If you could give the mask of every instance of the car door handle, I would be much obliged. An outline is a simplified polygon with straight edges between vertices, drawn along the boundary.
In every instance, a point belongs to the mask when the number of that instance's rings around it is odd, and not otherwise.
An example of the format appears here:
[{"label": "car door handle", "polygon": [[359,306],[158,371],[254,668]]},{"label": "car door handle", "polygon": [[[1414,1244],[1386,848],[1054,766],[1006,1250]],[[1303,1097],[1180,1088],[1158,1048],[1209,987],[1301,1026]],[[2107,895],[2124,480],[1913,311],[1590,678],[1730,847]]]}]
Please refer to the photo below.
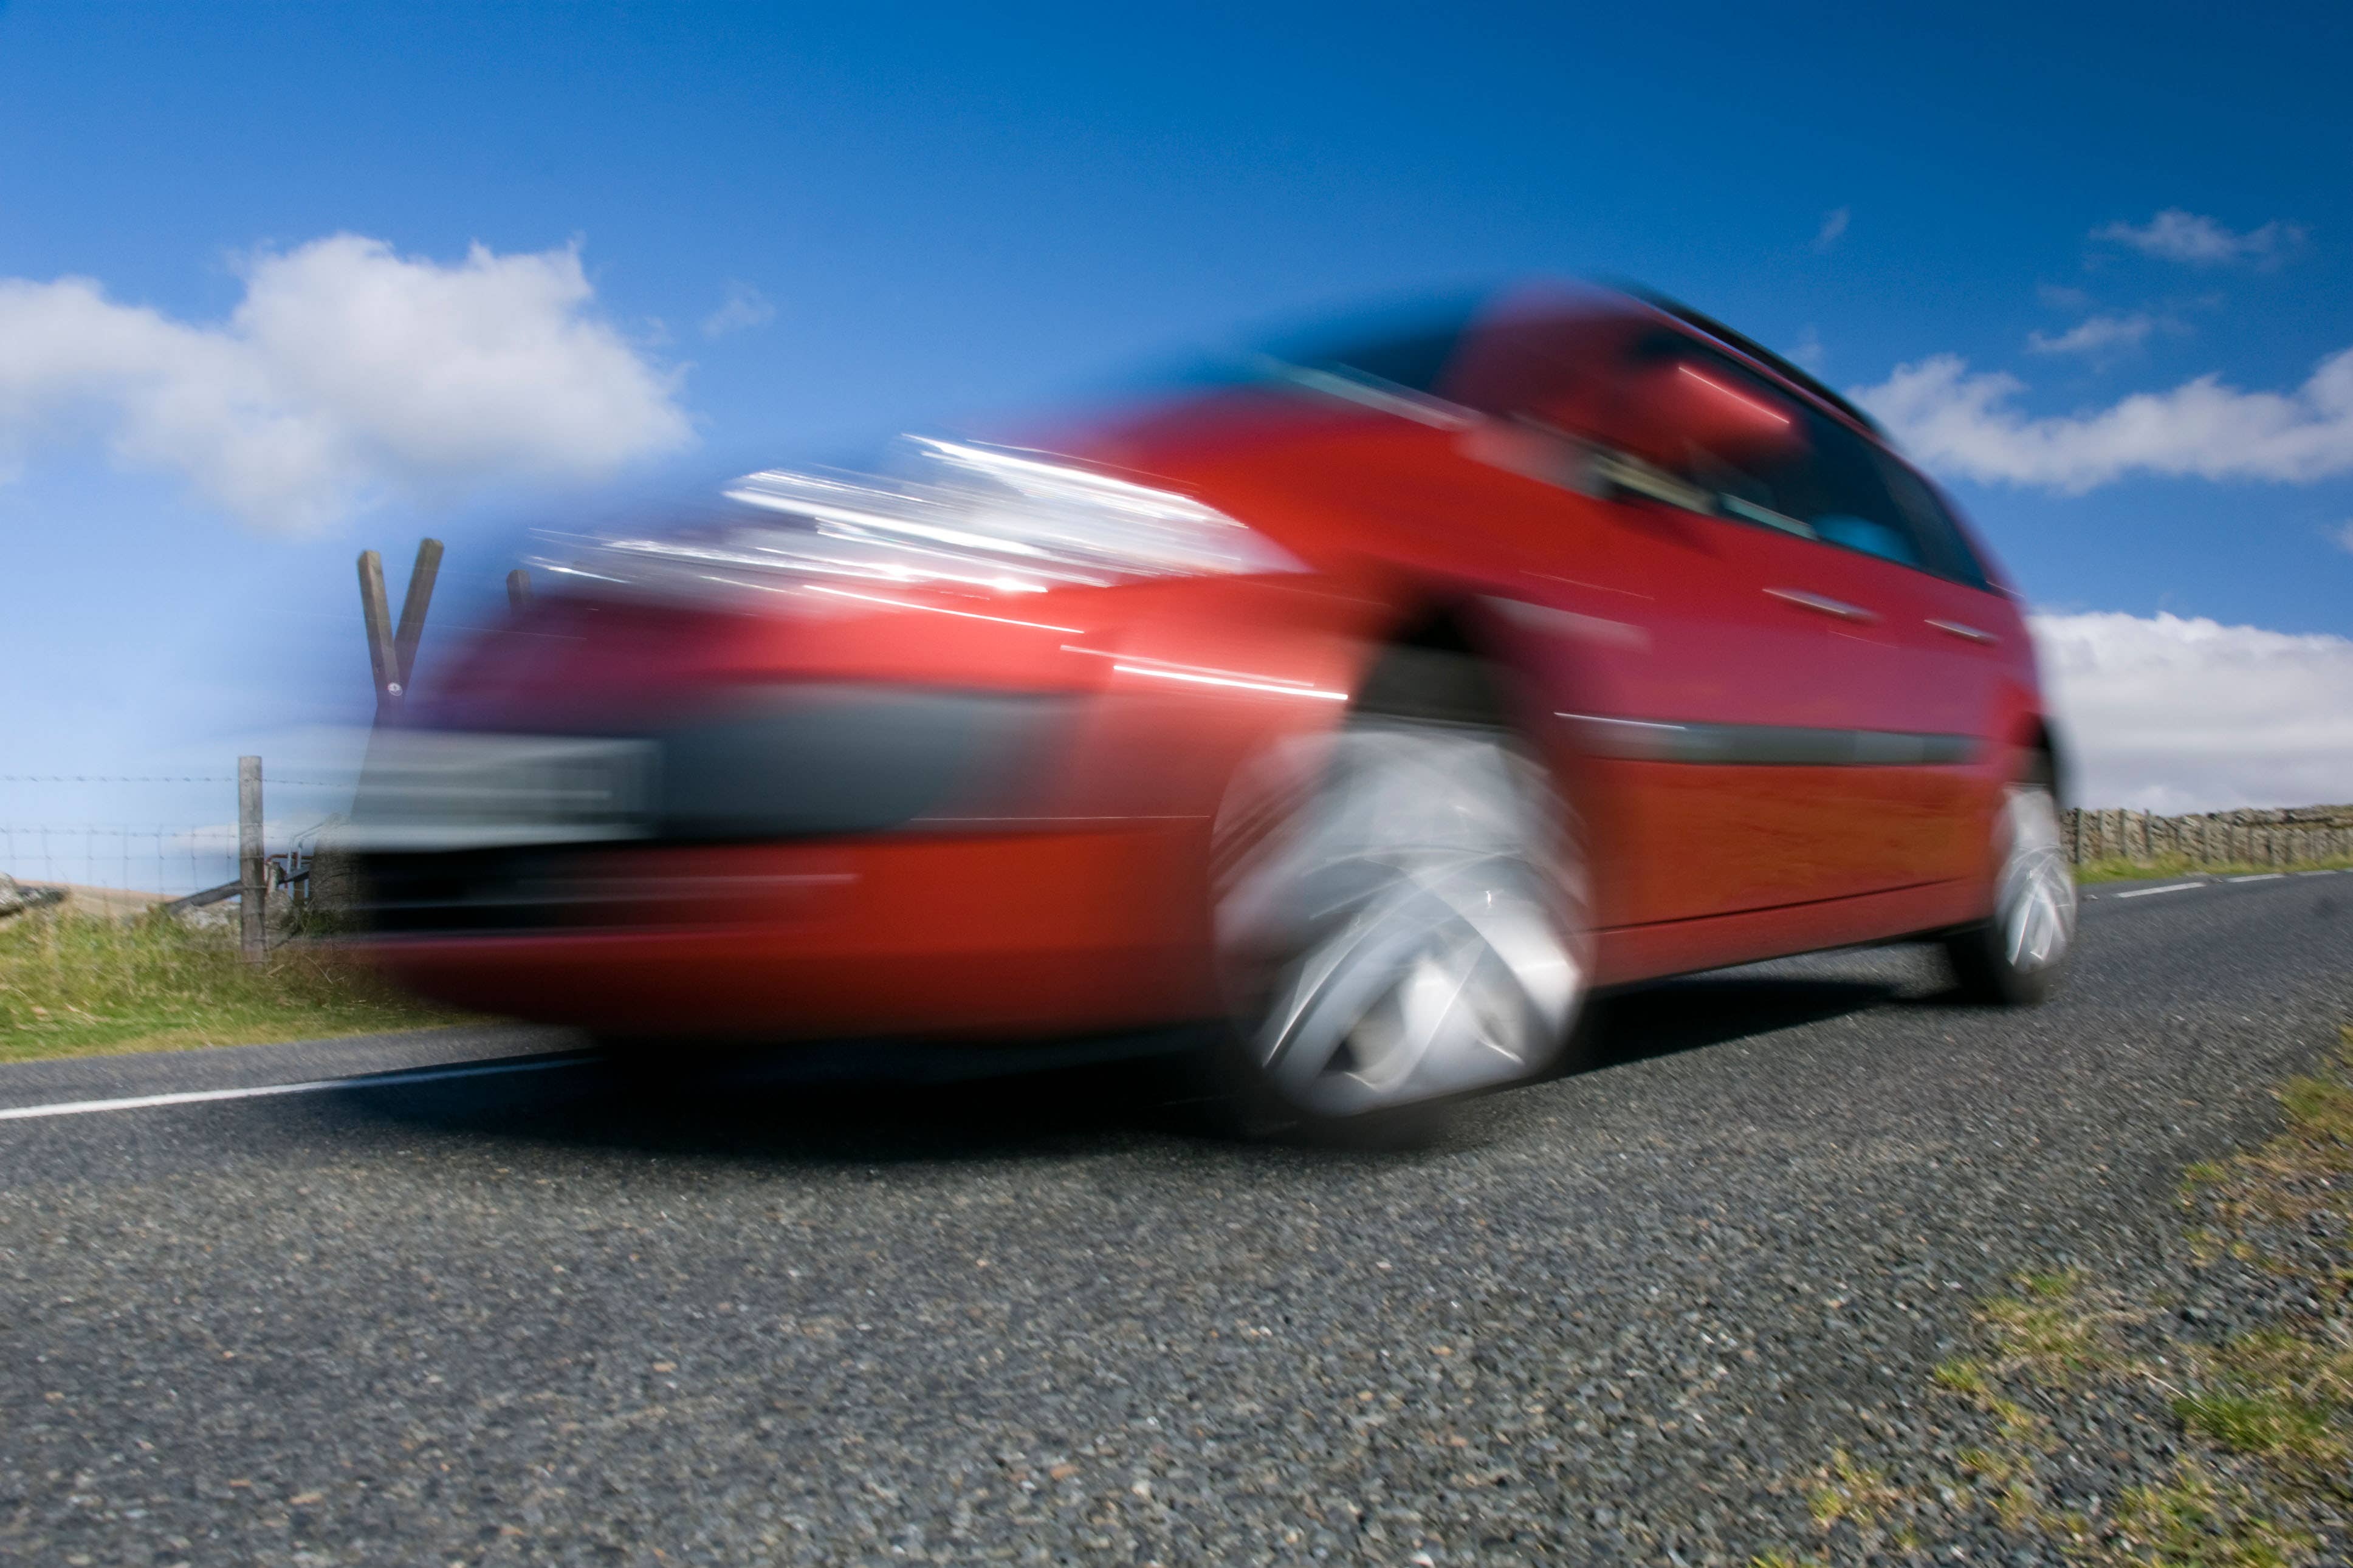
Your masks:
[{"label": "car door handle", "polygon": [[1813,610],[1852,622],[1867,623],[1879,619],[1876,614],[1863,607],[1825,596],[1791,589],[1767,588],[1763,591],[1768,595],[1798,606]]},{"label": "car door handle", "polygon": [[1971,642],[1986,645],[1997,644],[2000,639],[1996,635],[1960,622],[1934,618],[1928,618],[1926,623],[1929,626]]}]

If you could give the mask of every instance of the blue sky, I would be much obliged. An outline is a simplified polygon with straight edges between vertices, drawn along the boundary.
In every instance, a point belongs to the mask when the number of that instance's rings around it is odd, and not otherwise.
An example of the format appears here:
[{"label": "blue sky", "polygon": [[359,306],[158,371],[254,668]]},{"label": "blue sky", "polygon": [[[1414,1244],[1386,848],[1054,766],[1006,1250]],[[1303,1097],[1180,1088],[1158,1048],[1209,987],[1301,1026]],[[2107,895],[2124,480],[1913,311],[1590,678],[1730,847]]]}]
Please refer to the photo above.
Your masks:
[{"label": "blue sky", "polygon": [[[1456,7],[824,7],[72,5],[0,6],[0,697],[10,773],[210,772],[293,726],[365,710],[350,558],[364,544],[404,560],[423,532],[449,539],[448,621],[492,593],[533,489],[589,447],[705,467],[1003,415],[1106,372],[1351,302],[1526,274],[1629,274],[1688,299],[1854,388],[1905,392],[1920,455],[1946,477],[2039,605],[2079,613],[2082,706],[2116,797],[2195,805],[2353,788],[2353,739],[2287,733],[2300,707],[2352,700],[2353,415],[2299,387],[2353,341],[2353,12],[2318,5],[2245,15],[2211,6]],[[594,406],[559,407],[509,439],[497,412],[539,399],[488,393],[473,446],[338,384],[340,315],[318,290],[400,277],[425,312],[478,245],[497,261],[556,257],[499,277],[575,331],[551,374],[626,384]],[[214,821],[211,794],[0,784],[0,821]],[[254,473],[254,423],[286,416],[320,437],[315,484]],[[2098,422],[2104,410],[2210,374],[2227,394],[2165,404],[2155,434]],[[2207,646],[2159,627],[2160,613],[2284,636],[2211,643],[2229,677],[2177,668]],[[2153,703],[2170,691],[2217,710],[2186,758],[2166,752]],[[2273,676],[2284,708],[2255,735],[2229,694]],[[220,450],[155,399],[222,398]],[[379,248],[306,253],[339,235]]]}]

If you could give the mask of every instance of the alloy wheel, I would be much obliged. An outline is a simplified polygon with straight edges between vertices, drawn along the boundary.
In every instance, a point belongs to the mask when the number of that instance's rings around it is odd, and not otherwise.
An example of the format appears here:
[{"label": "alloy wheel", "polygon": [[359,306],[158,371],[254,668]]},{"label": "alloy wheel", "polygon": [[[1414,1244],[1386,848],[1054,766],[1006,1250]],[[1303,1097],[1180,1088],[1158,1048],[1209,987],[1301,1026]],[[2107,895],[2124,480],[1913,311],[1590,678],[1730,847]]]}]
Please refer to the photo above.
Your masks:
[{"label": "alloy wheel", "polygon": [[2016,785],[2008,790],[2002,813],[2006,845],[1996,900],[1997,926],[2008,963],[2021,973],[2050,969],[2064,960],[2073,942],[2077,911],[2077,891],[2062,842],[2057,805],[2050,791],[2039,785]]},{"label": "alloy wheel", "polygon": [[1217,933],[1250,1068],[1284,1105],[1310,1118],[1345,1118],[1524,1079],[1548,1065],[1564,1042],[1588,974],[1567,816],[1540,765],[1504,731],[1480,725],[1360,718],[1332,737],[1286,743],[1240,779],[1220,816]]}]

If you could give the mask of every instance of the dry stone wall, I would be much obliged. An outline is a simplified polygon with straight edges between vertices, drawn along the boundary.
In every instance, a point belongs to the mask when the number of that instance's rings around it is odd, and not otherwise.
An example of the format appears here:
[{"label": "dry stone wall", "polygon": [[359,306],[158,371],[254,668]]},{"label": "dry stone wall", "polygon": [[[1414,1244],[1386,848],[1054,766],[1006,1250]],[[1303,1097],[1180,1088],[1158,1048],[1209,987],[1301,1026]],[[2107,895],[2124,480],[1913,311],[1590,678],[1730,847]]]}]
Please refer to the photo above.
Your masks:
[{"label": "dry stone wall", "polygon": [[2119,859],[2144,862],[2177,856],[2195,864],[2292,865],[2353,856],[2353,805],[2280,809],[2247,809],[2172,817],[2120,809],[2072,809],[2063,813],[2063,835],[2073,861]]}]

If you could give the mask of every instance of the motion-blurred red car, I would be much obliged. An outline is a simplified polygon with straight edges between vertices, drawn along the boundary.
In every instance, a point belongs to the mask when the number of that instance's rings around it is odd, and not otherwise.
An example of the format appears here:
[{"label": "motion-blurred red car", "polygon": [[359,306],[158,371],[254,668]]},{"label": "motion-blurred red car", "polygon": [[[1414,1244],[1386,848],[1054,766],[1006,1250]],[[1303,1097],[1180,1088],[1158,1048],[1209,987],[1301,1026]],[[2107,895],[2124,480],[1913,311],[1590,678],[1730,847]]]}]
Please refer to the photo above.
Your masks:
[{"label": "motion-blurred red car", "polygon": [[1948,504],[1838,395],[1737,333],[1669,302],[1563,291],[1503,296],[1411,328],[1282,353],[1073,426],[1023,449],[917,440],[889,476],[763,471],[659,534],[596,537],[540,571],[541,595],[468,651],[373,762],[354,825],[383,960],[416,988],[459,1005],[583,1026],[612,1039],[1064,1036],[1221,1019],[1230,1092],[1258,1122],[1346,1121],[1516,1080],[1547,1065],[1591,988],[1836,945],[1914,937],[1943,942],[1965,987],[1991,1001],[2039,998],[2067,957],[2075,901],[2057,837],[2058,757],[2017,599]]}]

